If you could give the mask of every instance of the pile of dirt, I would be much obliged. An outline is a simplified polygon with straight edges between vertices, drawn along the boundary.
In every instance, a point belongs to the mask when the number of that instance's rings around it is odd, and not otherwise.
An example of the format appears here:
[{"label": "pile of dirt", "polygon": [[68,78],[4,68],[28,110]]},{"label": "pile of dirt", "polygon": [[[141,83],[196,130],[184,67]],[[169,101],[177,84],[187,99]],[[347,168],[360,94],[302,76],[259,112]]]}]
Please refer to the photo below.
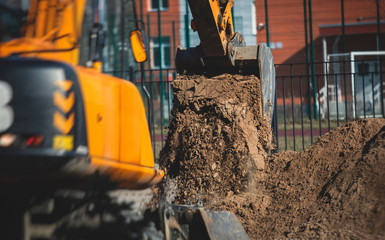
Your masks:
[{"label": "pile of dirt", "polygon": [[204,201],[206,208],[232,211],[238,216],[251,239],[279,239],[283,238],[298,239],[320,238],[325,239],[385,239],[385,119],[369,119],[348,123],[323,136],[308,149],[300,153],[289,151],[267,157],[265,152],[269,149],[272,136],[269,121],[262,119],[260,81],[255,76],[222,75],[208,79],[200,76],[182,76],[173,82],[174,97],[173,118],[169,126],[169,133],[165,148],[161,152],[161,164],[172,181],[166,181],[165,193],[175,196],[175,203]]},{"label": "pile of dirt", "polygon": [[212,205],[211,208],[233,211],[238,215],[251,238],[272,239],[280,238],[303,239],[315,238],[330,239],[385,239],[385,119],[368,119],[349,123],[323,136],[308,149],[300,153],[288,151],[273,156],[267,159],[266,182],[259,182],[261,191],[252,191],[221,200]]},{"label": "pile of dirt", "polygon": [[237,75],[224,74],[216,77],[190,76],[179,76],[172,84],[174,95],[173,108],[171,112],[173,118],[170,123],[168,137],[160,156],[160,166],[166,170],[166,175],[176,181],[177,189],[174,196],[176,203],[196,202],[200,200],[207,204],[214,199],[232,195],[246,190],[250,185],[251,173],[258,177],[262,177],[265,166],[266,151],[270,148],[272,135],[269,120],[263,117],[260,81],[257,77]]}]

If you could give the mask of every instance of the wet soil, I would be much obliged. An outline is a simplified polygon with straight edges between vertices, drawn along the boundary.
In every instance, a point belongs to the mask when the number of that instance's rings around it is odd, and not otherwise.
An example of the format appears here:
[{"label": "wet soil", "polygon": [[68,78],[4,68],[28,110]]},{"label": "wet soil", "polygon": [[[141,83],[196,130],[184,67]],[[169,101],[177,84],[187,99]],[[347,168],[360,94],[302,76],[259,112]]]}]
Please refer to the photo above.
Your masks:
[{"label": "wet soil", "polygon": [[251,239],[385,239],[385,119],[368,119],[348,123],[326,134],[310,147],[301,153],[289,151],[276,154],[268,157],[266,153],[271,147],[272,136],[269,121],[262,116],[261,106],[260,81],[255,76],[222,75],[217,77],[181,76],[173,82],[174,97],[173,118],[169,126],[169,133],[165,148],[161,152],[160,164],[165,169],[168,177],[163,184],[163,194],[176,203],[194,203],[202,199],[207,208],[233,211],[238,216]]}]

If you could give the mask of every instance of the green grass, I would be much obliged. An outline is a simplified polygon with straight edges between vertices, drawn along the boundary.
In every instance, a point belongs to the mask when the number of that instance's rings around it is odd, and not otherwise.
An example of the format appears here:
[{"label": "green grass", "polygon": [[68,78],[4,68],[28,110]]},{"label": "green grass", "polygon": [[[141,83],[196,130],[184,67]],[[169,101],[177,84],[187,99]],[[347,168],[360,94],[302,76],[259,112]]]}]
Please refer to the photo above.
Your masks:
[{"label": "green grass", "polygon": [[[312,127],[310,124],[310,119],[303,119],[303,129],[308,130],[312,129],[317,131],[313,132],[313,143],[317,141],[319,137],[320,122],[319,119],[312,119]],[[302,134],[296,135],[295,140],[295,151],[300,152],[312,145],[311,136],[304,136],[302,141]],[[285,136],[279,136],[279,151],[294,150],[294,136],[286,136],[286,146],[285,143]],[[327,130],[330,124],[330,130],[336,129],[336,128],[345,124],[347,122],[343,119],[339,120],[339,122],[336,120],[330,120],[329,123],[327,119],[323,119],[321,122],[321,129]],[[286,121],[286,131],[289,135],[293,129],[293,121]],[[278,124],[278,130],[285,130],[285,124],[281,118]],[[300,121],[294,123],[295,130],[302,130],[302,125]],[[309,133],[306,135],[310,135]]]},{"label": "green grass", "polygon": [[[295,144],[294,143],[294,136],[287,136],[285,141],[285,136],[279,136],[279,151],[293,150],[300,152],[312,145],[311,136],[304,136],[302,139],[302,134],[295,136]],[[303,129],[308,130],[312,129],[315,130],[320,130],[320,123],[318,119],[312,119],[312,126],[309,119],[303,119]],[[340,120],[339,123],[335,120],[330,120],[329,124],[327,120],[321,120],[321,129],[328,129],[329,125],[331,130],[336,128],[344,124],[345,122],[344,120]],[[289,135],[293,129],[293,122],[291,121],[286,121],[286,130]],[[294,128],[297,130],[302,130],[302,122],[294,122]],[[278,124],[278,130],[285,130],[285,124],[282,120]],[[313,132],[313,143],[317,141],[319,137],[319,131],[316,131],[316,133]],[[294,146],[295,145],[295,149]]]},{"label": "green grass", "polygon": [[163,134],[167,134],[168,132],[168,123],[164,123],[166,124],[163,124],[163,129],[162,129],[160,124],[156,124],[154,125],[155,133],[156,135],[160,135],[163,131]]},{"label": "green grass", "polygon": [[[155,141],[155,149],[153,149],[155,156],[156,162],[158,162],[160,154],[160,152],[162,149],[162,142],[160,141]],[[165,141],[163,144],[164,147],[165,143]]]},{"label": "green grass", "polygon": [[[312,123],[312,129],[320,129],[319,124],[319,119],[312,119],[312,122],[308,119],[304,119],[303,122],[303,128],[306,129],[311,129],[311,123]],[[330,120],[330,128],[333,129],[344,124],[345,124],[345,120],[340,120],[339,123],[335,120]],[[286,130],[292,130],[293,128],[293,124],[292,120],[287,120],[286,123]],[[321,120],[321,128],[323,129],[327,129],[329,124],[327,120],[323,119],[325,120]],[[280,130],[284,130],[285,128],[285,124],[283,120],[278,121],[278,129]],[[295,130],[296,129],[302,129],[302,124],[300,120],[294,123]]]},{"label": "green grass", "polygon": [[[296,145],[295,151],[300,152],[304,150],[311,146],[311,137],[309,136],[305,136],[302,140],[302,136],[296,136],[295,141],[295,147]],[[292,137],[287,137],[286,140],[286,148],[285,145],[285,137],[280,137],[279,140],[279,152],[285,151],[288,150],[293,150],[294,152],[294,138]],[[313,136],[313,143],[317,141],[319,137],[320,136]]]},{"label": "green grass", "polygon": [[[302,135],[296,135],[295,142],[295,151],[300,152],[312,145],[311,144],[312,142],[310,136],[305,136],[302,141]],[[285,137],[282,135],[279,139],[279,151],[281,152],[287,150],[294,150],[294,137],[290,136],[286,136],[286,146],[285,143]],[[341,125],[345,124],[345,120],[340,120],[338,125],[337,120],[330,120],[330,124],[327,120],[321,120],[321,129],[328,129],[328,123],[330,125],[330,129],[334,129]],[[169,124],[165,124],[162,130],[160,124],[155,124],[155,135],[159,135],[163,132],[164,136],[168,135],[168,130],[167,125]],[[162,148],[162,141],[155,141],[155,158],[159,160],[159,155]],[[303,130],[311,130],[310,120],[307,118],[303,120]],[[319,123],[319,119],[312,119],[312,130],[318,130],[320,129]],[[291,119],[286,121],[286,129],[288,133],[293,130],[293,123]],[[285,130],[285,124],[283,120],[279,118],[278,126],[278,130]],[[294,123],[295,130],[302,130],[302,124],[300,120]],[[313,143],[317,141],[319,137],[319,130],[313,135]],[[164,141],[163,145],[166,143]]]}]

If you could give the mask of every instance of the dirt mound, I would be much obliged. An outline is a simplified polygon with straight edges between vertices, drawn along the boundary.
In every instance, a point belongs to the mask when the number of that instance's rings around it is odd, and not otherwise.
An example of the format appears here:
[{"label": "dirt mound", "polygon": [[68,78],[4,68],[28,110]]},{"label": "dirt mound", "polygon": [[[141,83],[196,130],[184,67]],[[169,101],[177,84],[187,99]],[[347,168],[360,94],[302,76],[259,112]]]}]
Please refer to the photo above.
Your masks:
[{"label": "dirt mound", "polygon": [[160,157],[160,166],[166,170],[167,177],[176,178],[178,189],[175,197],[177,203],[196,202],[201,199],[206,203],[213,199],[236,194],[245,190],[249,185],[251,177],[249,169],[254,169],[253,173],[264,174],[266,151],[270,146],[272,136],[270,127],[269,120],[262,117],[262,106],[260,80],[254,76],[246,76],[225,74],[213,77],[191,76],[180,76],[172,83],[174,98],[172,113],[174,117],[170,122],[168,138]]},{"label": "dirt mound", "polygon": [[204,78],[200,76],[182,76],[173,82],[174,97],[173,118],[169,126],[169,133],[166,145],[161,154],[161,166],[167,170],[166,174],[174,180],[166,182],[165,192],[174,197],[176,203],[195,202],[200,199],[204,201],[206,208],[229,210],[237,214],[251,239],[279,239],[283,238],[298,239],[385,239],[385,119],[369,119],[348,123],[323,136],[308,149],[300,153],[289,151],[266,157],[265,151],[270,148],[271,132],[269,121],[262,118],[261,104],[260,81],[254,76],[223,75],[211,78]]},{"label": "dirt mound", "polygon": [[273,156],[268,159],[266,171],[267,176],[265,182],[260,182],[259,191],[253,191],[217,201],[212,207],[218,209],[224,209],[234,211],[241,220],[251,238],[272,239],[282,238],[303,239],[315,238],[330,239],[385,239],[385,119],[368,119],[349,123],[323,136],[308,149],[300,153],[287,151]]}]

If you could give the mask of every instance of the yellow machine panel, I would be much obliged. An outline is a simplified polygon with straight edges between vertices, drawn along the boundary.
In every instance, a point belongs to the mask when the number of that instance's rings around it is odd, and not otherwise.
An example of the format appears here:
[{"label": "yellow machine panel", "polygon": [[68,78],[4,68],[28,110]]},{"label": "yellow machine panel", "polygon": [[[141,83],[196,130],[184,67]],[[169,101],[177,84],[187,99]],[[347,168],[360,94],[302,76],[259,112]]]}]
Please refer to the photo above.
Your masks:
[{"label": "yellow machine panel", "polygon": [[[155,168],[154,159],[145,110],[141,96],[135,85],[126,80],[101,73],[103,60],[88,57],[87,67],[78,65],[82,47],[84,53],[97,56],[101,52],[102,44],[91,44],[92,37],[98,41],[104,41],[102,34],[97,36],[87,32],[89,41],[84,41],[82,29],[84,15],[88,14],[87,20],[94,20],[87,25],[94,31],[101,31],[98,14],[91,14],[84,0],[77,1],[65,0],[49,0],[47,1],[31,1],[26,22],[21,37],[0,43],[0,60],[3,67],[20,65],[31,70],[31,79],[28,79],[33,91],[41,91],[42,96],[33,97],[27,93],[31,90],[23,86],[23,82],[13,81],[20,67],[10,70],[10,74],[4,76],[4,80],[10,83],[20,105],[12,106],[17,112],[19,108],[42,109],[30,123],[27,114],[17,118],[11,127],[0,133],[0,135],[11,136],[15,139],[27,139],[28,148],[10,143],[4,151],[0,145],[0,157],[3,151],[9,155],[10,159],[18,159],[22,162],[41,161],[52,161],[54,166],[43,171],[43,175],[52,176],[54,170],[59,171],[61,176],[76,178],[94,174],[104,175],[114,180],[122,187],[135,188],[144,188],[155,184],[161,180],[164,172]],[[143,48],[138,53],[146,61],[142,39],[138,28],[136,46]],[[106,11],[101,4],[94,11]],[[34,168],[27,168],[29,176],[33,175]],[[19,127],[18,122],[32,127],[27,128]],[[19,59],[10,59],[10,55],[16,55]],[[41,129],[36,135],[32,129]],[[34,158],[28,159],[29,151]],[[11,164],[10,169],[18,167]],[[83,45],[88,42],[91,46]]]}]

